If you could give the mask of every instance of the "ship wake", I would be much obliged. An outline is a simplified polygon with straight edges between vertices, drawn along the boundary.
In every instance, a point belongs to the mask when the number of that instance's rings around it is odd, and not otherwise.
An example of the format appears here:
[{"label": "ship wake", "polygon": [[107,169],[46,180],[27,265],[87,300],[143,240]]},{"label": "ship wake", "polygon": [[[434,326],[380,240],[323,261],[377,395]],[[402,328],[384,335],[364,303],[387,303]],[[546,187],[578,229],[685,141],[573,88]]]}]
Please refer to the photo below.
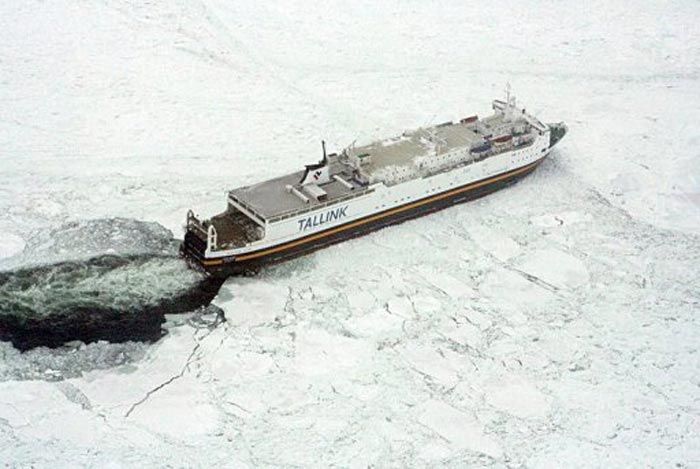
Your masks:
[{"label": "ship wake", "polygon": [[[87,343],[102,340],[111,342],[140,341],[154,341],[161,337],[166,314],[184,313],[206,307],[217,293],[222,281],[208,278],[188,268],[176,253],[176,245],[169,231],[155,224],[123,219],[109,219],[74,224],[32,240],[20,258],[12,261],[21,265],[0,272],[0,340],[9,341],[21,351],[40,346],[54,347],[76,340]],[[36,263],[41,257],[55,260],[48,264]]]}]

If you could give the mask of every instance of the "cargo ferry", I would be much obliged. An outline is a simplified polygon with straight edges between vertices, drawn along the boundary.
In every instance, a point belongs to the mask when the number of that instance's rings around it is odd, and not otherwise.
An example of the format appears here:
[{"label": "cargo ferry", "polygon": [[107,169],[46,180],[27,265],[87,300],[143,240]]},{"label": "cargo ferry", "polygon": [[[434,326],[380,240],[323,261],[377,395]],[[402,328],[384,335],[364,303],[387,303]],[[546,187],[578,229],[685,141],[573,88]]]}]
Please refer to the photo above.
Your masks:
[{"label": "cargo ferry", "polygon": [[181,253],[192,266],[215,276],[226,276],[257,271],[263,265],[280,262],[353,237],[492,193],[528,175],[540,164],[567,131],[565,123],[544,124],[518,105],[508,89],[505,100],[493,100],[493,114],[481,119],[475,115],[429,127],[405,132],[399,136],[357,147],[353,145],[337,153],[327,154],[324,143],[322,161],[307,166],[303,170],[256,184],[235,189],[228,193],[226,211],[207,219],[201,219],[188,210]]}]

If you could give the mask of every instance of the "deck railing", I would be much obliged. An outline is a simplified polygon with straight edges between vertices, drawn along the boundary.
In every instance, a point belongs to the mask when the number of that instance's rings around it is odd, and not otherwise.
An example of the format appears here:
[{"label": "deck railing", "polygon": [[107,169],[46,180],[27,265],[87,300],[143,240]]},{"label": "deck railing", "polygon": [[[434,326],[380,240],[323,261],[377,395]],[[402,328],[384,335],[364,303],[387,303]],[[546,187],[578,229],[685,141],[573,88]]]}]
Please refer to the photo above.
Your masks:
[{"label": "deck railing", "polygon": [[327,206],[334,205],[340,202],[356,198],[374,191],[372,188],[367,188],[362,190],[349,192],[349,193],[340,197],[332,198],[325,202],[317,204],[305,206],[298,209],[293,209],[272,217],[268,220],[270,223],[279,221],[285,219],[307,212],[313,211]]},{"label": "deck railing", "polygon": [[218,236],[215,227],[211,224],[205,222],[201,222],[194,214],[193,210],[188,210],[187,214],[186,227],[187,231],[200,232],[204,237],[207,244],[207,251],[214,250],[217,248]]}]

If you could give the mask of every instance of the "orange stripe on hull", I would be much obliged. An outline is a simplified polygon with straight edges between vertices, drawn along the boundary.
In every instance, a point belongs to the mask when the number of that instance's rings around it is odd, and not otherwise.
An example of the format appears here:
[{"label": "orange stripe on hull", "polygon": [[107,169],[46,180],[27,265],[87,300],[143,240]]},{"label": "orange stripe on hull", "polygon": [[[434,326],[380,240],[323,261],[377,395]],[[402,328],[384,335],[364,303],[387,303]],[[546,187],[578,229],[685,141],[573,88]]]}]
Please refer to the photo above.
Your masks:
[{"label": "orange stripe on hull", "polygon": [[[313,235],[289,242],[270,248],[244,255],[235,256],[234,261],[237,262],[253,259],[289,249],[313,241],[350,229],[399,213],[446,198],[508,178],[527,171],[541,162],[541,159],[516,170],[445,192],[374,215]],[[204,265],[218,265],[224,262],[220,259],[201,262]]]}]

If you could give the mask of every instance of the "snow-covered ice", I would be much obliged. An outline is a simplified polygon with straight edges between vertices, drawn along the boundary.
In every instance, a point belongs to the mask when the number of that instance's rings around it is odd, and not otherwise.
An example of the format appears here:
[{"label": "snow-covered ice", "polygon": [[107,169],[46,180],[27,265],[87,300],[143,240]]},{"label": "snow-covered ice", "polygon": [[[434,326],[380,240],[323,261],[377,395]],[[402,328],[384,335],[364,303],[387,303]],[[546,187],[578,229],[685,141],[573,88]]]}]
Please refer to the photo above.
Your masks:
[{"label": "snow-covered ice", "polygon": [[20,354],[7,344],[0,346],[0,460],[11,467],[692,467],[700,465],[697,345],[700,302],[700,10],[696,2],[5,2],[0,6],[0,269],[129,248],[131,238],[158,250],[158,224],[92,238],[90,219],[155,222],[179,234],[188,208],[207,215],[223,207],[225,190],[298,169],[318,159],[318,140],[325,138],[330,149],[400,134],[403,130],[484,112],[509,80],[520,101],[545,122],[565,121],[571,130],[549,159],[533,175],[505,191],[262,271],[258,277],[229,279],[213,302],[224,310],[228,322],[206,321],[193,316],[170,318],[167,336],[153,345],[96,343]]},{"label": "snow-covered ice", "polygon": [[24,239],[12,233],[0,233],[0,238],[4,240],[0,246],[0,259],[5,258],[13,257],[22,252],[25,246],[25,242]]}]

